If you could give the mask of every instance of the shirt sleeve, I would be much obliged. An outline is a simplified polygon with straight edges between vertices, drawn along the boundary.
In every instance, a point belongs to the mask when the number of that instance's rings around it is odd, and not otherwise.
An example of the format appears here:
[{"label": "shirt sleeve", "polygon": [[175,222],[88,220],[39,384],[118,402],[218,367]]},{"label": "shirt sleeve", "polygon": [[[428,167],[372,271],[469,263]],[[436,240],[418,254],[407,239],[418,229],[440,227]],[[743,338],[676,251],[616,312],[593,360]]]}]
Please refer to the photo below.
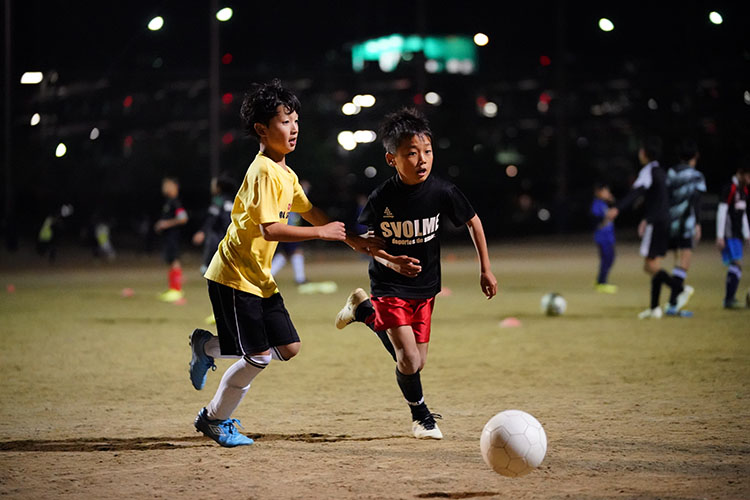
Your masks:
[{"label": "shirt sleeve", "polygon": [[455,226],[460,226],[465,224],[477,214],[466,197],[455,185],[451,185],[447,191],[444,208],[446,213]]},{"label": "shirt sleeve", "polygon": [[242,187],[246,192],[244,193],[246,198],[245,203],[246,211],[255,224],[267,224],[281,221],[280,212],[287,209],[280,206],[280,185],[266,172],[261,170],[257,175],[248,179],[247,185]]},{"label": "shirt sleeve", "polygon": [[299,179],[295,179],[294,186],[294,192],[292,206],[291,211],[299,213],[303,213],[307,212],[311,210],[313,206],[307,197],[305,193],[298,180]]}]

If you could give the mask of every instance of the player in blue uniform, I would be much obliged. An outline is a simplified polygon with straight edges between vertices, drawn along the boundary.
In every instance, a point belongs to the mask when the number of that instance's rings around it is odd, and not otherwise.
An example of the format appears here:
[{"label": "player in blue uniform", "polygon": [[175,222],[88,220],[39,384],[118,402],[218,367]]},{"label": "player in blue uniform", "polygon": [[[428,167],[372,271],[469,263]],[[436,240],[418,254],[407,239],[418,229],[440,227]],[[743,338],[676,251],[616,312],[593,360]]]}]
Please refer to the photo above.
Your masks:
[{"label": "player in blue uniform", "polygon": [[396,377],[399,387],[411,410],[413,435],[418,438],[442,439],[442,434],[435,421],[438,415],[431,413],[424,401],[420,372],[425,365],[431,329],[431,319],[435,298],[441,289],[440,254],[439,235],[447,218],[456,226],[467,225],[479,256],[481,289],[488,299],[497,294],[497,281],[492,272],[482,223],[466,198],[455,185],[431,175],[433,158],[432,135],[427,120],[416,110],[404,109],[387,116],[381,130],[388,165],[395,167],[397,173],[373,191],[358,220],[385,242],[385,249],[374,252],[369,268],[371,298],[363,289],[355,289],[336,318],[336,325],[339,330],[354,321],[364,322],[378,335],[386,348],[397,362]]},{"label": "player in blue uniform", "polygon": [[659,299],[662,285],[667,284],[678,297],[676,307],[678,311],[686,304],[693,292],[691,287],[683,286],[662,268],[663,259],[667,251],[669,235],[669,201],[666,183],[666,174],[659,164],[662,148],[662,140],[657,137],[649,137],[642,141],[638,156],[642,167],[630,191],[617,205],[608,211],[608,219],[614,220],[621,211],[628,208],[640,197],[645,197],[646,223],[642,236],[640,252],[644,259],[644,270],[651,278],[650,307],[639,314],[639,319],[661,319],[662,311],[659,305]]},{"label": "player in blue uniform", "polygon": [[[672,278],[683,286],[689,270],[694,246],[701,239],[700,211],[702,194],[706,192],[706,184],[703,174],[696,169],[699,153],[696,144],[691,140],[685,139],[678,145],[677,152],[680,162],[667,171],[667,183],[669,198],[670,231],[668,248],[675,252],[675,266],[672,272]],[[689,317],[693,314],[689,311],[677,309],[678,289],[673,288],[665,313],[669,316]]]},{"label": "player in blue uniform", "polygon": [[608,185],[603,183],[595,184],[594,191],[594,198],[590,210],[590,214],[595,224],[594,240],[597,245],[599,251],[600,261],[599,271],[595,287],[598,292],[613,294],[617,292],[617,286],[612,284],[608,283],[608,276],[615,259],[615,235],[613,222],[606,217],[611,204],[615,202]]},{"label": "player in blue uniform", "polygon": [[750,228],[748,224],[747,205],[749,197],[750,171],[750,164],[745,163],[739,167],[731,182],[723,189],[717,211],[716,226],[716,243],[721,252],[724,264],[728,266],[725,296],[723,306],[727,309],[734,309],[740,307],[735,297],[742,274],[741,264],[743,257],[743,239],[750,242]]}]

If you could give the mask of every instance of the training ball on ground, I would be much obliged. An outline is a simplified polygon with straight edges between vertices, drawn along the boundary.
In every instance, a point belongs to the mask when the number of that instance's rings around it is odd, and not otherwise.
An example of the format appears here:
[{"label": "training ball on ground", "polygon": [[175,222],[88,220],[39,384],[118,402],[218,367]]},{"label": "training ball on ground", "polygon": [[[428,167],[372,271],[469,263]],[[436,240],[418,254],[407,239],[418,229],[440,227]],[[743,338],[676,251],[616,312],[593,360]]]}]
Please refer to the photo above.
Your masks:
[{"label": "training ball on ground", "polygon": [[544,295],[541,300],[540,307],[543,313],[549,316],[556,316],[561,315],[566,311],[567,303],[565,299],[559,294],[555,292],[551,292]]},{"label": "training ball on ground", "polygon": [[515,477],[526,475],[542,463],[547,449],[547,440],[545,431],[536,418],[525,412],[518,410],[506,410],[495,415],[485,425],[480,438],[480,448],[483,459],[494,471],[504,476]]}]

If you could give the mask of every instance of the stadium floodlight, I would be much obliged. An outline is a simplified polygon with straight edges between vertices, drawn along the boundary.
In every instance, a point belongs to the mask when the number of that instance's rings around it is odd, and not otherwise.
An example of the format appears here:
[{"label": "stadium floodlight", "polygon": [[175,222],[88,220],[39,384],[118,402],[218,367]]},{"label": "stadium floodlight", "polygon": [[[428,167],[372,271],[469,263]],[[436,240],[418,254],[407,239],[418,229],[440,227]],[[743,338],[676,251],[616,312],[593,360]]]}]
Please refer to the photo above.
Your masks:
[{"label": "stadium floodlight", "polygon": [[486,117],[491,118],[496,116],[498,112],[498,107],[496,103],[490,101],[485,103],[481,110],[482,114]]},{"label": "stadium floodlight", "polygon": [[148,29],[152,31],[157,31],[161,29],[163,27],[164,23],[164,19],[160,16],[156,16],[149,21],[148,25]]},{"label": "stadium floodlight", "polygon": [[35,126],[39,124],[41,120],[41,117],[39,113],[34,113],[31,118],[30,120],[30,124],[31,126]]},{"label": "stadium floodlight", "polygon": [[95,140],[99,137],[100,133],[99,129],[96,127],[94,127],[90,132],[90,140]]},{"label": "stadium floodlight", "polygon": [[36,71],[29,72],[24,72],[21,77],[20,82],[22,84],[38,84],[42,82],[43,78],[43,73]]},{"label": "stadium floodlight", "polygon": [[216,12],[216,19],[222,22],[225,22],[231,19],[233,15],[233,10],[229,7],[225,7]]},{"label": "stadium floodlight", "polygon": [[67,152],[67,148],[65,144],[61,142],[57,146],[55,151],[55,155],[58,159],[59,158],[63,157],[66,153]]},{"label": "stadium floodlight", "polygon": [[479,32],[474,35],[473,39],[474,43],[478,46],[485,46],[489,43],[489,38],[486,34]]},{"label": "stadium floodlight", "polygon": [[710,22],[716,25],[719,25],[723,23],[723,19],[722,15],[718,12],[717,11],[713,11],[709,13],[709,18]]},{"label": "stadium floodlight", "polygon": [[606,18],[601,18],[598,24],[600,29],[605,32],[610,32],[614,30],[614,25],[612,21]]}]

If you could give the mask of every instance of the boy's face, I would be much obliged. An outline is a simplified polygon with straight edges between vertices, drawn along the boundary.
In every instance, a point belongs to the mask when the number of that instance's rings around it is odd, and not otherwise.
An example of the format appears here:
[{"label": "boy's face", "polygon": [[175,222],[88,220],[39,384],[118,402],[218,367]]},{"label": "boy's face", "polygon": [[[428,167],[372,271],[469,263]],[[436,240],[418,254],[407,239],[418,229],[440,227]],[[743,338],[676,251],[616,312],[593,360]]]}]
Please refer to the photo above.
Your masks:
[{"label": "boy's face", "polygon": [[595,191],[595,196],[598,198],[603,200],[608,201],[612,200],[613,197],[610,190],[607,186],[603,186],[605,187],[601,187]]},{"label": "boy's face", "polygon": [[396,168],[402,183],[409,185],[415,185],[425,181],[431,173],[433,158],[432,145],[429,137],[425,135],[414,135],[410,139],[404,140],[400,143],[394,154],[390,153],[386,153],[386,162],[390,165]]},{"label": "boy's face", "polygon": [[285,155],[291,152],[296,148],[296,144],[299,131],[298,116],[297,112],[288,112],[288,110],[283,104],[277,107],[277,114],[269,121],[268,125],[260,123],[255,123],[255,129],[261,140],[267,147],[280,154]]},{"label": "boy's face", "polygon": [[641,164],[645,166],[646,165],[650,162],[650,161],[645,151],[645,149],[641,148],[640,148],[638,153],[638,157]]},{"label": "boy's face", "polygon": [[169,180],[164,180],[162,183],[162,193],[165,197],[170,198],[177,198],[179,189],[177,184],[173,181]]}]

